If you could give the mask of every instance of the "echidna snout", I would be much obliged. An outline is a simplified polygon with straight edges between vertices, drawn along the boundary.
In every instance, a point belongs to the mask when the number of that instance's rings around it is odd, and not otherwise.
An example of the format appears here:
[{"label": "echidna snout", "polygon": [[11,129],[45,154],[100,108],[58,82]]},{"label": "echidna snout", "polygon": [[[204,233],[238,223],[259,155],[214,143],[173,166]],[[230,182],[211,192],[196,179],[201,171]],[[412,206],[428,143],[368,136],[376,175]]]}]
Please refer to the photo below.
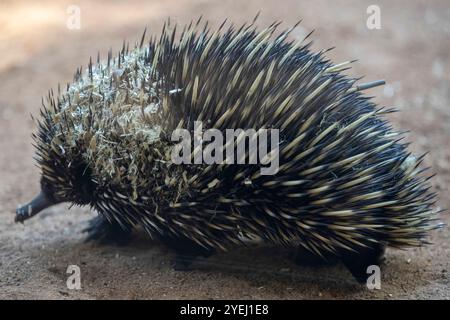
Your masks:
[{"label": "echidna snout", "polygon": [[57,163],[53,163],[53,167],[47,167],[43,168],[40,185],[41,190],[28,204],[18,207],[16,211],[15,222],[22,222],[34,216],[43,210],[62,202],[71,202],[75,204],[82,205],[92,203],[96,185],[91,178],[90,170],[82,163],[76,167],[64,167]]},{"label": "echidna snout", "polygon": [[22,222],[28,219],[37,214],[41,211],[55,204],[42,190],[37,196],[32,199],[29,203],[18,208],[17,207],[16,213],[15,222]]}]

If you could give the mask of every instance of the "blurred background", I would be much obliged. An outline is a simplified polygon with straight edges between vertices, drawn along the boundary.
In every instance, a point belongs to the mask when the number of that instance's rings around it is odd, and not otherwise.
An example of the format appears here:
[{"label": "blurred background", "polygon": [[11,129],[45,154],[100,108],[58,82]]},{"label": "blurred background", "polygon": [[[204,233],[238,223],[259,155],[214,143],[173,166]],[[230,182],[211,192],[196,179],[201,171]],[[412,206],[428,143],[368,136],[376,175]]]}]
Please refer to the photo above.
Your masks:
[{"label": "blurred background", "polygon": [[[0,0],[0,298],[245,298],[289,299],[294,298],[384,298],[389,299],[412,298],[450,299],[450,239],[448,226],[432,235],[433,245],[408,251],[388,250],[386,264],[383,269],[381,290],[360,289],[345,269],[339,266],[317,270],[297,267],[290,260],[289,253],[271,248],[252,248],[216,256],[190,273],[173,272],[169,264],[173,254],[157,243],[138,235],[128,247],[102,246],[84,243],[81,231],[93,214],[88,208],[67,209],[65,205],[54,207],[23,225],[13,224],[15,207],[36,193],[39,187],[39,170],[34,166],[31,134],[36,128],[29,114],[38,115],[41,99],[51,87],[71,81],[76,68],[87,63],[90,57],[105,57],[110,46],[115,53],[121,48],[123,40],[137,42],[146,26],[148,35],[158,35],[166,18],[182,25],[203,15],[215,27],[225,19],[237,25],[250,21],[260,11],[257,27],[264,28],[275,20],[284,21],[280,28],[289,28],[301,18],[302,22],[290,37],[298,41],[313,30],[314,51],[335,47],[326,56],[337,63],[354,59],[359,59],[347,73],[352,76],[364,76],[363,82],[385,78],[387,85],[366,91],[378,104],[397,107],[402,112],[389,116],[396,128],[410,131],[406,138],[412,142],[411,150],[418,153],[429,151],[425,162],[436,175],[432,185],[439,195],[438,208],[450,208],[449,192],[450,180],[450,4],[448,0],[436,1],[317,1],[231,1],[182,0],[174,1],[14,1]],[[72,263],[81,267],[82,290],[73,291],[66,288],[66,267]],[[371,5],[379,7],[379,20],[373,21]],[[445,213],[441,217],[448,225],[450,218]],[[379,21],[378,29],[369,28]]]}]

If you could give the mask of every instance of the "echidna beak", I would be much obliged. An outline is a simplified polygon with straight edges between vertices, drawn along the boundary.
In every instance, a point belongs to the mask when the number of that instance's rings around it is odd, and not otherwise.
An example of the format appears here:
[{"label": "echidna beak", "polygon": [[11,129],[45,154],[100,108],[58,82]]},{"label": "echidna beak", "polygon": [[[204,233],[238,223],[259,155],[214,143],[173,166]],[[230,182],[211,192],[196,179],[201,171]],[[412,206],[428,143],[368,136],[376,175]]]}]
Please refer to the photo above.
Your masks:
[{"label": "echidna beak", "polygon": [[15,222],[22,222],[28,219],[37,214],[41,211],[55,204],[47,197],[45,193],[41,191],[31,202],[21,207],[17,208],[15,218]]}]

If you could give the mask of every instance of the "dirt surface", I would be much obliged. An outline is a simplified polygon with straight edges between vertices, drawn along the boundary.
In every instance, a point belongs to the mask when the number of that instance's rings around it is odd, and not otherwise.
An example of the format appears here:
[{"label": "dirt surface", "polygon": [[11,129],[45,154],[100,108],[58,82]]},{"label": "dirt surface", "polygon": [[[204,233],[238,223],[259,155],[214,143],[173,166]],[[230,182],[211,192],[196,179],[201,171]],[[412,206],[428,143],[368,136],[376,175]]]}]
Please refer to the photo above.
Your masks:
[{"label": "dirt surface", "polygon": [[[16,205],[29,200],[38,190],[39,170],[34,164],[31,134],[36,128],[29,113],[38,114],[41,98],[51,88],[71,80],[75,69],[97,55],[98,49],[104,58],[111,45],[116,53],[124,40],[138,41],[145,26],[151,34],[158,34],[166,17],[183,24],[203,14],[216,26],[225,18],[237,24],[250,20],[261,9],[258,26],[263,27],[275,20],[284,20],[283,27],[289,27],[302,17],[303,23],[293,34],[293,39],[300,39],[314,28],[314,50],[337,47],[326,55],[336,63],[359,58],[348,75],[366,75],[365,80],[386,79],[388,85],[368,91],[380,105],[399,107],[401,113],[390,116],[396,128],[410,131],[407,137],[412,143],[411,150],[420,153],[429,151],[425,161],[436,175],[433,185],[439,196],[439,208],[450,208],[449,188],[450,184],[450,5],[449,1],[264,1],[136,1],[38,1],[4,1],[0,2],[0,239],[0,298],[13,299],[90,299],[129,298],[152,299],[184,298],[353,299],[450,299],[450,235],[448,226],[430,235],[433,245],[405,251],[389,250],[382,272],[381,291],[358,286],[342,266],[314,269],[298,267],[291,262],[290,253],[272,248],[252,247],[217,256],[197,265],[196,271],[185,273],[172,271],[170,264],[173,255],[168,249],[138,233],[129,245],[121,247],[84,243],[85,236],[81,231],[94,215],[88,208],[68,208],[64,204],[49,209],[23,225],[13,223]],[[82,290],[68,290],[66,284],[68,265],[78,265],[81,269]],[[367,7],[376,3],[381,9],[381,30],[370,30],[366,27]],[[81,10],[81,30],[71,30],[66,27],[68,4],[77,4]],[[441,219],[449,225],[449,214],[442,214]]]}]

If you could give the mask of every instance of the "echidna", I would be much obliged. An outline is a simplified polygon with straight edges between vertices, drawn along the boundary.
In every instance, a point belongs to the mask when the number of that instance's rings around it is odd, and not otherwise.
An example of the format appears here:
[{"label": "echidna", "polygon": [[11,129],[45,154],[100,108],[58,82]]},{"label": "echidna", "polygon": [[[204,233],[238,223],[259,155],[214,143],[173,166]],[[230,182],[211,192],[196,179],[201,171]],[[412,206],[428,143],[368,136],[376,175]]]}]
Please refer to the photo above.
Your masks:
[{"label": "echidna", "polygon": [[[109,52],[106,62],[90,63],[86,71],[77,70],[74,80],[63,93],[59,88],[56,98],[51,90],[41,110],[38,135],[34,135],[38,163],[42,169],[41,192],[33,201],[17,210],[16,221],[24,221],[51,205],[62,202],[89,206],[99,213],[89,229],[91,238],[107,237],[121,238],[136,226],[143,227],[150,235],[159,237],[184,257],[206,256],[217,250],[226,250],[248,238],[258,238],[268,242],[306,250],[315,257],[341,259],[358,280],[365,281],[367,265],[377,264],[385,246],[402,248],[426,244],[427,232],[436,227],[433,206],[435,197],[421,168],[423,156],[417,158],[408,153],[406,143],[401,143],[402,133],[394,131],[382,116],[394,110],[378,107],[360,92],[383,82],[356,85],[357,80],[342,74],[350,62],[334,65],[323,56],[326,51],[314,53],[309,50],[311,43],[291,43],[286,39],[293,28],[276,33],[277,22],[260,32],[251,24],[225,29],[223,23],[213,34],[207,24],[199,31],[198,22],[187,25],[177,37],[175,27],[166,24],[160,37],[145,44],[145,33],[132,50],[125,44],[116,58]],[[261,174],[262,163],[211,163],[176,164],[170,160],[175,143],[170,137],[176,128],[194,133],[194,122],[201,122],[204,129],[216,129],[223,133],[228,129],[276,129],[280,136],[276,147],[280,170],[272,175]],[[190,261],[179,258],[175,266],[179,269],[188,268]],[[252,156],[247,149],[243,157],[248,160]]]}]

